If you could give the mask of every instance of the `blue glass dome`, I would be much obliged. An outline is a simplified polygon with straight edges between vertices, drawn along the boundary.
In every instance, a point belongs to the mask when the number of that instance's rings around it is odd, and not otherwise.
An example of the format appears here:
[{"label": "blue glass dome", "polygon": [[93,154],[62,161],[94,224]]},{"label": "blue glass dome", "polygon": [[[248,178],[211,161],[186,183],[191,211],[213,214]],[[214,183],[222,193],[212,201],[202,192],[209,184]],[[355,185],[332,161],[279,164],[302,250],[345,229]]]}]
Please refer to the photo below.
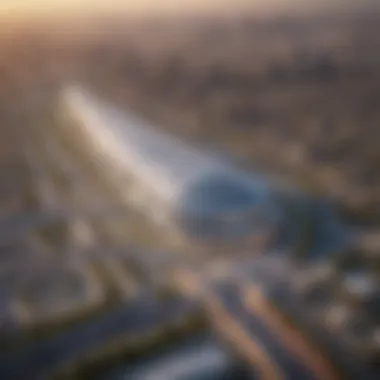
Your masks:
[{"label": "blue glass dome", "polygon": [[274,222],[277,218],[277,212],[270,191],[264,182],[259,180],[255,181],[233,173],[226,172],[205,176],[189,185],[182,194],[177,211],[177,221],[186,232],[203,238],[210,237],[225,238],[238,236],[254,231]]}]

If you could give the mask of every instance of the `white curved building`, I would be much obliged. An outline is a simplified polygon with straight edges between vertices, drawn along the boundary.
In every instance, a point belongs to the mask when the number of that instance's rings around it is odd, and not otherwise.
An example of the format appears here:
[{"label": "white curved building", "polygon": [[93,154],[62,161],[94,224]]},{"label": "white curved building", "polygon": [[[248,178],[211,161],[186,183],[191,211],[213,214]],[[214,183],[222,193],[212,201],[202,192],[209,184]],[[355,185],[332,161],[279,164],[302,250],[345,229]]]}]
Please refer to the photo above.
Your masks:
[{"label": "white curved building", "polygon": [[[75,128],[69,132],[77,135],[81,134],[83,143],[102,169],[104,177],[117,188],[121,199],[142,212],[156,223],[164,227],[179,230],[188,236],[200,238],[211,238],[224,241],[228,238],[239,237],[268,229],[288,241],[296,239],[309,228],[311,217],[307,198],[297,191],[286,192],[286,196],[279,196],[279,191],[264,179],[256,177],[237,168],[233,164],[189,146],[179,139],[166,135],[128,110],[121,110],[78,87],[73,86],[62,91],[61,102],[73,122],[67,124],[67,128]],[[289,210],[289,198],[292,205]]]}]

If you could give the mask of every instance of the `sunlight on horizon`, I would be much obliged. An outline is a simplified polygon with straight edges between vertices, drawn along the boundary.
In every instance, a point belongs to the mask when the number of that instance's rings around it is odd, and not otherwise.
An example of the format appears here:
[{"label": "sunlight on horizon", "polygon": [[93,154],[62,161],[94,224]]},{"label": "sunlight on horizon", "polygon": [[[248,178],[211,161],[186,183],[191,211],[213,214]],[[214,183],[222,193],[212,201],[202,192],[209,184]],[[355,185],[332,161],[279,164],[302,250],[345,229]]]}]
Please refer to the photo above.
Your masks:
[{"label": "sunlight on horizon", "polygon": [[253,11],[271,11],[291,9],[296,10],[301,10],[306,8],[315,7],[319,8],[339,4],[344,7],[349,3],[354,4],[355,0],[309,0],[306,2],[302,0],[236,0],[232,1],[218,0],[194,0],[189,4],[184,4],[183,0],[74,0],[0,0],[0,14],[4,16],[31,15],[45,14],[61,12],[70,13],[117,12],[121,11],[126,12],[130,12],[147,13],[152,12],[157,13],[203,11],[222,12],[234,10],[242,10],[249,9]]}]

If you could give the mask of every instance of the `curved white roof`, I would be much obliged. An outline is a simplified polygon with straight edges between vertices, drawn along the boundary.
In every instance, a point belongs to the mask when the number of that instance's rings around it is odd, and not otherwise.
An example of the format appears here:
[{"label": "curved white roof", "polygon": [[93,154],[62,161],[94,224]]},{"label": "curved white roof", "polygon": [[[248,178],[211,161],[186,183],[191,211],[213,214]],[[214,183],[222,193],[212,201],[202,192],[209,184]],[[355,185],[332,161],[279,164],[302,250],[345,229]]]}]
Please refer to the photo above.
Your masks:
[{"label": "curved white roof", "polygon": [[[277,207],[268,183],[262,179],[247,174],[227,162],[189,146],[180,140],[162,133],[127,110],[123,112],[79,88],[66,89],[64,99],[72,115],[79,119],[87,137],[96,145],[95,152],[108,159],[110,171],[120,168],[119,172],[131,172],[142,185],[141,192],[146,184],[147,191],[155,194],[155,202],[146,206],[153,211],[159,202],[158,210],[180,224],[191,222],[184,228],[189,229],[190,223],[193,227],[204,228],[199,221],[204,220],[211,227],[210,217],[220,221],[228,229],[232,230],[232,224],[236,224],[236,229],[243,230],[243,225],[257,224],[254,220],[243,220],[239,223],[233,219],[241,220],[241,214],[255,210],[260,221],[258,225],[276,224],[281,216],[281,210]],[[224,223],[221,218],[227,215],[232,218],[231,222]],[[217,232],[220,228],[212,228]]]},{"label": "curved white roof", "polygon": [[145,122],[128,111],[123,113],[105,102],[100,100],[79,88],[71,88],[65,91],[65,101],[70,106],[70,111],[75,113],[79,116],[86,128],[91,128],[91,134],[98,145],[103,147],[103,151],[110,155],[115,162],[128,168],[133,172],[138,173],[139,177],[167,199],[177,198],[179,194],[187,184],[205,175],[219,171],[224,172],[227,168],[217,159],[200,152],[193,148],[188,146],[178,139],[171,137],[159,132]]}]

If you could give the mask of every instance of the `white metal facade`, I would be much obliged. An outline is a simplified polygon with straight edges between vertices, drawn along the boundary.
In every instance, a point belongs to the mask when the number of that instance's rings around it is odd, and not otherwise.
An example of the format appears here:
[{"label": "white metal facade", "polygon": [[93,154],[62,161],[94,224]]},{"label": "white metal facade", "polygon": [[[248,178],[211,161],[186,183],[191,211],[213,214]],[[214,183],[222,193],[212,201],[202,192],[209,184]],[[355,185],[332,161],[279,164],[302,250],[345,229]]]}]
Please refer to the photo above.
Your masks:
[{"label": "white metal facade", "polygon": [[[185,208],[184,212],[190,212],[197,207],[202,207],[202,199],[206,202],[203,193],[193,196],[189,190],[198,188],[198,191],[204,191],[203,182],[207,188],[207,183],[214,178],[221,183],[248,193],[248,202],[233,209],[234,205],[226,206],[233,217],[234,212],[247,212],[249,207],[264,209],[267,215],[270,207],[272,218],[274,206],[270,191],[264,181],[257,180],[218,158],[188,146],[180,140],[164,134],[127,110],[120,110],[78,87],[70,87],[63,90],[62,99],[66,110],[74,121],[75,128],[81,128],[82,133],[93,147],[98,160],[100,159],[104,168],[104,172],[110,180],[116,181],[125,200],[138,207],[159,223],[173,225],[173,219],[178,209]],[[209,194],[207,196],[211,203],[203,204],[204,208],[217,217],[222,216],[222,210],[213,209],[210,205],[215,197]],[[264,217],[261,211],[256,217]],[[231,224],[225,227],[231,230]]]}]

